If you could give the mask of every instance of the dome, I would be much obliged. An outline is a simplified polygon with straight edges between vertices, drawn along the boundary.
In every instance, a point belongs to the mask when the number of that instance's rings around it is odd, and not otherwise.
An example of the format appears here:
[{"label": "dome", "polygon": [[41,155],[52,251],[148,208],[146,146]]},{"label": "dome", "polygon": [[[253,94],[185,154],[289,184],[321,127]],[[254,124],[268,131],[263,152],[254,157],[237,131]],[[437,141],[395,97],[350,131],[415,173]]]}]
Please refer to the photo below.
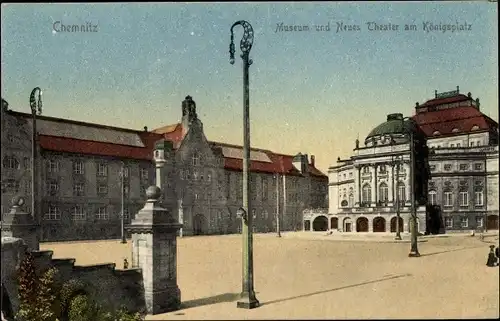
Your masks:
[{"label": "dome", "polygon": [[394,114],[389,114],[387,117],[387,121],[379,125],[372,130],[365,139],[365,143],[371,139],[377,137],[381,137],[386,135],[401,134],[405,133],[411,130],[415,133],[419,131],[417,124],[413,120],[409,119],[404,120],[403,114],[398,113]]}]

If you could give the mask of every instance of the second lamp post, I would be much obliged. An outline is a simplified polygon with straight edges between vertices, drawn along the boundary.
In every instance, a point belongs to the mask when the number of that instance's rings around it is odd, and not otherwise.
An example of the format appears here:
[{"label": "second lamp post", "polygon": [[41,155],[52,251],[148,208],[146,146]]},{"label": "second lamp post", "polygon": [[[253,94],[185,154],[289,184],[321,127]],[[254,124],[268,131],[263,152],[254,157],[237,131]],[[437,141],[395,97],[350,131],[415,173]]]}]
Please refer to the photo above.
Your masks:
[{"label": "second lamp post", "polygon": [[253,274],[253,239],[252,226],[253,216],[249,215],[251,206],[250,201],[249,178],[250,156],[250,134],[249,111],[249,66],[253,63],[249,57],[249,53],[252,47],[254,34],[252,26],[246,21],[241,20],[236,22],[231,26],[230,59],[230,63],[234,65],[235,59],[234,60],[235,49],[233,28],[240,24],[244,29],[244,33],[240,44],[240,48],[242,52],[241,57],[243,61],[243,136],[244,140],[243,145],[243,203],[240,211],[242,218],[243,254],[243,270],[242,291],[240,299],[237,303],[237,307],[249,309],[255,308],[259,306],[259,302],[255,296]]}]

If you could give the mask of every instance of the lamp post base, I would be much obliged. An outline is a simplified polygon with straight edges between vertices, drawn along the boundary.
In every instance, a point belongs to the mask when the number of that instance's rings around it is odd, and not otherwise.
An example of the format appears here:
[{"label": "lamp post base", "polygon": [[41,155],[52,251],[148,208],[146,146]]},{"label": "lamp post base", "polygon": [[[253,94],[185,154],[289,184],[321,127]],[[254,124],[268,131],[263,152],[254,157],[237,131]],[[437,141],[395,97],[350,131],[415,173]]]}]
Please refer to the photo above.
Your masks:
[{"label": "lamp post base", "polygon": [[248,309],[253,309],[259,307],[260,305],[259,301],[255,298],[255,294],[252,290],[252,292],[245,292],[241,293],[241,297],[237,302],[237,308]]},{"label": "lamp post base", "polygon": [[121,240],[121,241],[122,244],[126,244],[128,242],[125,240]]},{"label": "lamp post base", "polygon": [[398,234],[395,236],[395,240],[402,240],[401,236]]},{"label": "lamp post base", "polygon": [[420,253],[417,251],[411,251],[408,256],[409,257],[420,257]]}]

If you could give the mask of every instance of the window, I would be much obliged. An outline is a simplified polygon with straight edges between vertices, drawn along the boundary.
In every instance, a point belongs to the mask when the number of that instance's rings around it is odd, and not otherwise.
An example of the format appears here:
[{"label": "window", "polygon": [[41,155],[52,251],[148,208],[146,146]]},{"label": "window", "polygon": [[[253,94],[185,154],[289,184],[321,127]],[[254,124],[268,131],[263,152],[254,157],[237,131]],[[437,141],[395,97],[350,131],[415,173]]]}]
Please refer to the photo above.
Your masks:
[{"label": "window", "polygon": [[15,141],[15,139],[13,135],[9,134],[7,135],[7,139],[10,143],[14,143]]},{"label": "window", "polygon": [[453,148],[455,147],[455,144],[450,144],[450,147]]},{"label": "window", "polygon": [[477,125],[473,125],[471,129],[472,131],[480,129],[479,128],[479,126]]},{"label": "window", "polygon": [[433,133],[433,137],[434,136],[440,135],[440,132],[438,131],[434,131]]},{"label": "window", "polygon": [[180,178],[181,180],[185,180],[186,176],[185,172],[186,171],[182,170],[180,172]]},{"label": "window", "polygon": [[24,169],[29,170],[31,169],[31,159],[27,157],[26,156],[23,160],[24,165]]},{"label": "window", "polygon": [[197,200],[199,199],[199,197],[198,193],[194,193],[194,199]]},{"label": "window", "polygon": [[98,194],[104,195],[102,194],[107,194],[108,190],[106,185],[100,184],[98,187],[98,192],[97,190]]},{"label": "window", "polygon": [[343,179],[346,179],[346,173],[343,173]]},{"label": "window", "polygon": [[444,167],[445,172],[446,171],[450,171],[452,167],[452,165],[450,164],[445,164]]},{"label": "window", "polygon": [[386,173],[386,171],[387,173],[386,166],[382,164],[381,166],[380,164],[380,173]]},{"label": "window", "polygon": [[123,212],[123,216],[124,220],[128,220],[130,215],[129,212],[130,211],[126,208],[124,208]]},{"label": "window", "polygon": [[83,162],[78,160],[73,162],[73,173],[76,174],[83,174],[84,172]]},{"label": "window", "polygon": [[349,178],[352,178],[353,177],[353,173],[351,172],[349,172]]},{"label": "window", "polygon": [[252,216],[255,220],[257,218],[256,213],[256,209],[252,209],[251,213],[252,211]]},{"label": "window", "polygon": [[207,174],[206,178],[208,182],[211,182],[211,177],[212,179],[211,173],[207,173]]},{"label": "window", "polygon": [[436,169],[436,165],[430,165],[430,171],[435,171]]},{"label": "window", "polygon": [[467,170],[468,170],[469,166],[469,164],[460,164],[460,170],[464,171]]},{"label": "window", "polygon": [[[14,179],[7,179],[4,186],[5,190],[10,192],[13,193],[17,193],[19,190],[20,185],[19,182]],[[31,190],[30,193],[31,195]]]},{"label": "window", "polygon": [[366,167],[363,167],[363,173],[366,174],[370,173],[370,168],[368,166],[364,166]]},{"label": "window", "polygon": [[461,144],[459,143],[457,143],[457,148],[460,148],[461,146]]},{"label": "window", "polygon": [[146,187],[144,186],[140,186],[140,195],[141,197],[145,197],[146,195]]},{"label": "window", "polygon": [[401,202],[405,202],[406,200],[406,187],[404,183],[403,182],[399,182],[398,187],[398,193],[399,201]]},{"label": "window", "polygon": [[435,190],[431,190],[429,193],[429,201],[430,205],[436,205],[437,201],[437,192]]},{"label": "window", "polygon": [[470,143],[470,147],[474,146],[474,141],[471,141]]},{"label": "window", "polygon": [[264,209],[263,214],[263,216],[265,220],[268,220],[269,218],[269,214],[266,209],[265,211]]},{"label": "window", "polygon": [[475,163],[474,165],[474,169],[477,170],[482,170],[483,166],[482,168],[482,163]]},{"label": "window", "polygon": [[388,197],[388,192],[389,190],[387,184],[383,183],[381,183],[379,189],[379,201],[382,202],[387,202],[389,198]]},{"label": "window", "polygon": [[49,193],[49,195],[55,195],[58,191],[59,186],[57,181],[56,181],[51,180],[47,182],[47,189]]},{"label": "window", "polygon": [[121,167],[120,170],[119,175],[123,175],[124,178],[128,178],[129,176],[129,168],[127,167]]},{"label": "window", "polygon": [[200,157],[198,153],[194,153],[192,156],[192,165],[195,166],[199,166],[200,164]]},{"label": "window", "polygon": [[124,197],[126,197],[126,199],[129,195],[129,186],[125,185],[124,187],[123,185],[123,189]]},{"label": "window", "polygon": [[76,221],[81,221],[86,219],[86,216],[84,211],[82,207],[80,206],[74,206],[72,210],[72,219]]},{"label": "window", "polygon": [[453,218],[451,217],[445,217],[445,227],[448,228],[452,228],[453,226]]},{"label": "window", "polygon": [[352,207],[354,204],[354,197],[353,188],[350,188],[349,191],[349,199],[348,204],[351,204]]},{"label": "window", "polygon": [[481,216],[476,216],[476,227],[483,227],[483,217]]},{"label": "window", "polygon": [[468,217],[461,217],[461,227],[463,228],[467,228],[468,226]]},{"label": "window", "polygon": [[[345,199],[341,201],[341,206],[343,207],[347,207],[348,205],[347,199],[346,201]],[[344,196],[345,198],[345,195]]]},{"label": "window", "polygon": [[5,156],[3,162],[3,167],[7,169],[19,169],[20,167],[19,161],[13,156]]},{"label": "window", "polygon": [[48,171],[51,172],[58,172],[59,169],[58,162],[54,160],[48,160]]},{"label": "window", "polygon": [[468,206],[469,204],[468,196],[469,196],[468,192],[464,191],[463,191],[461,192],[460,193],[460,206]]},{"label": "window", "polygon": [[75,183],[73,186],[73,192],[74,196],[83,196],[84,192],[84,184],[82,183]]},{"label": "window", "polygon": [[107,220],[109,219],[109,215],[107,211],[107,207],[105,206],[103,206],[98,208],[96,214],[95,213],[95,218],[98,220]]},{"label": "window", "polygon": [[107,176],[107,164],[101,163],[98,164],[97,172],[97,176]]},{"label": "window", "polygon": [[32,189],[31,185],[31,181],[29,180],[25,182],[25,194],[30,195],[32,194],[31,187]]},{"label": "window", "polygon": [[369,184],[365,184],[362,189],[362,202],[365,203],[370,203],[371,201],[371,188]]},{"label": "window", "polygon": [[481,190],[476,190],[475,193],[475,206],[483,206],[483,191]]},{"label": "window", "polygon": [[141,179],[145,181],[148,181],[149,177],[149,173],[148,169],[145,168],[141,168],[140,171]]},{"label": "window", "polygon": [[267,201],[268,197],[268,194],[269,190],[267,181],[262,181],[262,199],[263,201]]},{"label": "window", "polygon": [[444,206],[451,207],[453,204],[453,196],[452,192],[448,191],[447,190],[444,194]]},{"label": "window", "polygon": [[198,178],[198,176],[199,176],[197,171],[195,169],[193,172],[193,179],[195,182]]},{"label": "window", "polygon": [[47,213],[45,215],[45,220],[60,220],[61,218],[61,213],[57,206],[49,205]]}]

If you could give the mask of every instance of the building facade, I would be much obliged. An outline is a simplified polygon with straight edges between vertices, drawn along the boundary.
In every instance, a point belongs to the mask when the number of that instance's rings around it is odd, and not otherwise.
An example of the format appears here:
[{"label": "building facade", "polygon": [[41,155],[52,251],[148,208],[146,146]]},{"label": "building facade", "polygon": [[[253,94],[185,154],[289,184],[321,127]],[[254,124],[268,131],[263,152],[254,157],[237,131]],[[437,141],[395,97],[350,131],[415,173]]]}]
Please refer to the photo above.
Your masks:
[{"label": "building facade", "polygon": [[[441,93],[435,92],[435,97],[421,105],[417,103],[415,107],[415,114],[412,118],[426,137],[426,144],[430,148],[429,165],[431,176],[427,186],[428,194],[427,205],[418,207],[417,212],[419,233],[429,232],[431,217],[439,218],[440,229],[448,231],[479,230],[498,230],[499,205],[498,172],[498,123],[481,113],[479,99],[473,99],[470,93],[466,95],[460,94],[458,86],[456,91]],[[373,129],[365,140],[365,146],[360,147],[358,140],[351,158],[344,160],[338,159],[337,164],[329,169],[329,211],[317,211],[305,210],[304,215],[304,230],[325,230],[329,229],[347,232],[395,232],[397,224],[396,212],[399,204],[401,232],[409,230],[411,184],[409,176],[410,170],[409,147],[408,142],[394,140],[394,115],[389,115],[387,121]]]},{"label": "building facade", "polygon": [[[130,222],[131,216],[143,206],[146,188],[158,182],[164,191],[163,202],[184,222],[183,235],[238,233],[242,226],[235,213],[242,203],[242,147],[207,140],[203,131],[203,125],[196,115],[196,103],[188,96],[182,104],[182,122],[151,131],[127,129],[37,115],[38,149],[37,169],[38,180],[35,216],[41,227],[41,239],[45,241],[116,238],[121,236],[122,185],[125,225]],[[293,230],[302,228],[302,212],[305,208],[326,206],[328,178],[315,167],[313,155],[310,161],[307,155],[284,155],[261,149],[251,149],[251,183],[252,207],[256,232],[276,231],[276,216],[279,212],[281,230]],[[23,194],[30,205],[31,189],[31,151],[32,115],[11,110],[2,98],[2,213],[6,212],[13,196]],[[154,160],[155,145],[165,150],[165,166],[157,170]],[[29,204],[26,209],[31,212]]]}]

